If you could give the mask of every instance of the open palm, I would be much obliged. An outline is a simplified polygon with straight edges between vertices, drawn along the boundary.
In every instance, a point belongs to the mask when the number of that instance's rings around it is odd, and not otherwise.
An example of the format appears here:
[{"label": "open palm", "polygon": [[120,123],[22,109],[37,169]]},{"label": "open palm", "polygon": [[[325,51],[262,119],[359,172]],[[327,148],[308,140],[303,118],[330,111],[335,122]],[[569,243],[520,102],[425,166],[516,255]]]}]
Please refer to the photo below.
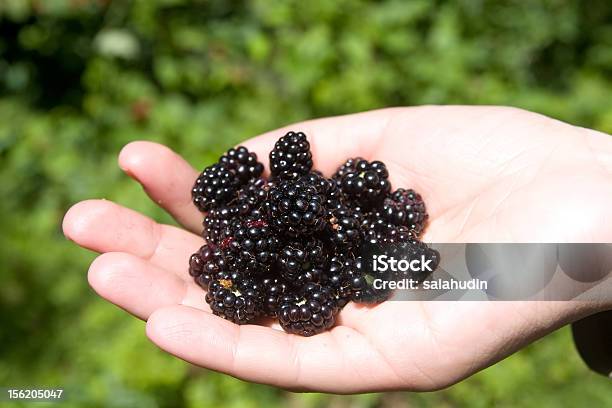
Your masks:
[{"label": "open palm", "polygon": [[[92,264],[89,271],[90,284],[102,297],[147,321],[147,336],[161,348],[189,362],[248,380],[299,390],[315,390],[341,393],[395,389],[432,390],[448,386],[493,363],[560,326],[593,312],[592,307],[566,302],[386,302],[371,308],[350,303],[341,312],[336,326],[328,332],[307,338],[286,334],[276,326],[238,326],[211,314],[201,290],[187,273],[187,259],[203,244],[199,234],[202,216],[191,203],[190,188],[198,172],[171,150],[150,142],[134,142],[125,147],[119,157],[120,166],[143,185],[150,197],[162,206],[187,230],[160,224],[136,212],[107,201],[92,200],[79,203],[69,210],[63,223],[65,234],[79,245],[103,253]],[[605,135],[517,109],[496,107],[421,107],[388,109],[300,123],[262,135],[243,143],[265,162],[274,141],[289,129],[304,131],[312,144],[314,167],[329,175],[349,156],[381,160],[387,164],[393,187],[411,187],[423,194],[431,219],[423,240],[431,242],[604,242],[612,239],[612,141]],[[610,305],[597,304],[598,311]]]}]

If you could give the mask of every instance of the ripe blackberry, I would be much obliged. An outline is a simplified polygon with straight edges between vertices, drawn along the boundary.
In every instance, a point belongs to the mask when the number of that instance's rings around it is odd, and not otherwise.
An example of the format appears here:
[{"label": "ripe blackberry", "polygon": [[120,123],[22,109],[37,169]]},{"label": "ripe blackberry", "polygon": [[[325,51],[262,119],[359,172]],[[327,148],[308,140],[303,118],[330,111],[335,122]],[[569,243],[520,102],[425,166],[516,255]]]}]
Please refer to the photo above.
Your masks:
[{"label": "ripe blackberry", "polygon": [[342,179],[341,178],[345,175],[350,172],[354,171],[356,167],[356,163],[359,161],[364,161],[363,157],[358,157],[354,158],[350,158],[346,160],[343,164],[339,166],[334,174],[333,173],[332,179],[337,181]]},{"label": "ripe blackberry", "polygon": [[213,251],[210,246],[205,244],[199,249],[196,253],[192,254],[189,260],[189,273],[197,282],[202,281],[208,281],[204,287],[206,287],[212,276],[205,270],[206,265],[213,257]]},{"label": "ripe blackberry", "polygon": [[325,213],[323,205],[323,198],[314,186],[302,180],[284,180],[276,185],[270,190],[268,204],[269,218],[273,226],[280,232],[293,237],[312,234],[316,232],[321,231],[324,226],[324,217]]},{"label": "ripe blackberry", "polygon": [[410,230],[406,227],[402,226],[398,226],[388,222],[383,218],[379,212],[375,212],[368,215],[363,221],[360,228],[364,238],[364,244],[369,245],[386,245],[398,242],[405,242],[415,237],[414,231]]},{"label": "ripe blackberry", "polygon": [[241,181],[243,183],[253,178],[257,178],[263,173],[264,167],[262,163],[258,162],[256,153],[249,152],[247,148],[243,146],[238,147],[229,149],[219,160],[219,163],[225,164],[229,170],[234,170],[236,175]]},{"label": "ripe blackberry", "polygon": [[376,287],[375,280],[388,281],[392,279],[391,273],[384,271],[375,271],[363,260],[371,258],[354,257],[343,255],[337,255],[330,260],[330,265],[327,271],[328,282],[329,286],[334,288],[339,298],[344,299],[348,299],[360,303],[377,303],[386,300],[394,293],[386,287]]},{"label": "ripe blackberry", "polygon": [[334,180],[326,178],[319,171],[312,171],[300,178],[300,180],[315,187],[317,191],[323,198],[323,204],[326,209],[334,209],[343,206],[345,201],[345,197]]},{"label": "ripe blackberry", "polygon": [[306,183],[315,187],[320,194],[325,195],[333,186],[333,182],[329,179],[325,178],[319,171],[311,171],[298,178],[302,181]]},{"label": "ripe blackberry", "polygon": [[214,245],[219,245],[223,237],[223,233],[233,220],[237,219],[239,215],[238,207],[225,205],[221,207],[212,209],[208,212],[203,222],[203,226],[202,237]]},{"label": "ripe blackberry", "polygon": [[196,283],[204,289],[207,289],[210,282],[221,271],[225,269],[226,265],[221,253],[217,248],[210,244],[205,244],[195,253],[190,257],[189,264],[189,273],[194,279]]},{"label": "ripe blackberry", "polygon": [[369,162],[363,159],[348,160],[336,173],[334,177],[343,193],[351,200],[357,202],[360,206],[367,207],[371,207],[381,203],[386,195],[390,190],[391,185],[388,179],[388,172],[386,167],[383,162],[377,161]]},{"label": "ripe blackberry", "polygon": [[281,299],[289,292],[289,284],[282,279],[277,277],[262,279],[261,285],[263,292],[263,311],[266,316],[271,317],[277,317],[280,306]]},{"label": "ripe blackberry", "polygon": [[239,270],[251,275],[264,273],[270,270],[272,264],[276,261],[280,244],[280,240],[276,234],[268,225],[267,221],[263,220],[245,220],[239,219],[233,221],[231,225],[227,227],[223,233],[224,237],[219,246],[228,263],[232,265],[233,270]]},{"label": "ripe blackberry", "polygon": [[308,283],[296,294],[284,296],[281,301],[278,315],[281,326],[286,332],[306,336],[311,336],[330,328],[334,325],[338,309],[334,293],[330,288],[314,283]]},{"label": "ripe blackberry", "polygon": [[[428,264],[432,271],[436,269],[439,263],[440,259],[438,252],[416,238],[413,230],[409,230],[403,226],[397,226],[386,222],[378,218],[370,218],[365,237],[364,243],[361,247],[359,253],[364,259],[371,259],[373,255],[386,255],[394,258],[398,261],[405,260],[409,262],[416,259],[425,261],[432,260]],[[406,270],[408,271],[394,273],[388,278],[412,278],[420,281],[424,280],[429,276],[430,272],[426,271],[418,271]],[[367,263],[367,268],[371,269],[372,265]]]},{"label": "ripe blackberry", "polygon": [[339,206],[328,211],[326,218],[326,237],[331,243],[333,247],[341,247],[345,249],[351,249],[358,246],[362,239],[362,231],[363,217],[360,210],[348,207],[340,204]]},{"label": "ripe blackberry", "polygon": [[235,220],[239,219],[243,221],[267,220],[267,212],[265,208],[265,204],[268,196],[268,191],[272,184],[266,180],[261,178],[251,179],[251,180],[238,191],[236,198],[229,203],[217,208],[211,209],[206,215],[203,222],[203,230],[202,235],[206,240],[215,244],[219,245],[224,238],[228,226]]},{"label": "ripe blackberry", "polygon": [[373,255],[383,255],[392,256],[396,248],[396,244],[408,242],[415,238],[414,232],[405,227],[392,224],[381,218],[380,213],[376,212],[367,216],[361,226],[361,231],[363,235],[363,239],[362,244],[359,249],[358,254],[365,259],[371,259]]},{"label": "ripe blackberry", "polygon": [[333,326],[337,313],[349,302],[381,302],[390,297],[393,291],[374,284],[379,279],[386,281],[404,278],[424,280],[428,275],[428,271],[374,270],[372,255],[388,255],[400,260],[423,260],[434,270],[439,264],[439,253],[417,239],[426,224],[427,214],[422,198],[413,190],[400,188],[392,193],[386,166],[378,161],[370,162],[362,158],[348,159],[330,179],[312,168],[310,146],[304,132],[289,132],[278,140],[270,154],[271,179],[262,178],[263,165],[257,161],[257,156],[242,146],[228,150],[217,163],[204,169],[192,189],[193,202],[205,213],[203,235],[207,242],[189,259],[189,272],[197,284],[207,289],[206,300],[214,314],[239,324],[251,323],[260,315],[277,318],[285,331],[306,336],[317,334]]},{"label": "ripe blackberry", "polygon": [[397,271],[394,275],[394,278],[398,279],[407,278],[413,279],[421,282],[428,278],[431,273],[436,270],[440,262],[440,255],[438,251],[432,248],[425,243],[416,239],[409,239],[409,240],[391,245],[390,253],[396,260],[405,260],[409,262],[415,260],[419,260],[423,265],[423,263],[427,264],[431,271],[424,270],[420,271],[416,270]]},{"label": "ripe blackberry", "polygon": [[412,189],[404,189],[400,188],[394,192],[384,200],[380,213],[386,220],[395,225],[404,226],[414,231],[418,235],[423,229],[424,225],[428,218],[424,202],[421,196]]},{"label": "ripe blackberry", "polygon": [[226,164],[218,163],[204,169],[196,181],[192,189],[192,196],[193,202],[200,211],[204,212],[220,206],[232,200],[235,196],[240,185],[240,181],[236,175],[234,170],[229,169]]},{"label": "ripe blackberry", "polygon": [[245,324],[250,323],[261,314],[263,310],[262,301],[262,293],[255,280],[242,277],[240,274],[226,272],[212,280],[209,284],[207,293],[205,299],[214,314],[237,324]]},{"label": "ripe blackberry", "polygon": [[312,167],[312,156],[310,150],[310,145],[304,133],[290,131],[276,142],[274,149],[269,154],[271,175],[275,178],[294,179],[309,172]]},{"label": "ripe blackberry", "polygon": [[274,183],[262,178],[256,178],[250,180],[246,185],[242,187],[235,202],[238,214],[243,218],[256,219],[260,213],[259,219],[260,218],[264,217],[264,207],[268,197],[270,189],[273,187]]},{"label": "ripe blackberry", "polygon": [[350,300],[351,292],[351,286],[345,276],[345,262],[348,256],[346,255],[334,255],[329,261],[324,276],[324,285],[332,288],[336,293],[337,299],[343,299]]},{"label": "ripe blackberry", "polygon": [[286,244],[280,252],[279,259],[281,277],[294,286],[301,287],[310,282],[319,282],[323,273],[324,261],[325,260],[322,241],[312,238],[305,241],[297,241]]}]

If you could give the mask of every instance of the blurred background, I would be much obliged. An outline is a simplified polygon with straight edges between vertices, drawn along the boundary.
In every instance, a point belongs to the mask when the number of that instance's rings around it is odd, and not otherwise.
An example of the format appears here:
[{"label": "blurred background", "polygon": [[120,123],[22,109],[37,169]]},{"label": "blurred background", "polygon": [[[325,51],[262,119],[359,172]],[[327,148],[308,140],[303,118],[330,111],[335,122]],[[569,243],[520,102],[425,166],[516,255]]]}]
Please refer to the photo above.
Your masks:
[{"label": "blurred background", "polygon": [[98,298],[87,286],[86,271],[95,255],[66,242],[59,229],[63,214],[74,202],[93,197],[111,199],[165,222],[171,222],[116,165],[116,155],[123,145],[138,138],[166,143],[200,169],[213,161],[222,151],[250,136],[299,120],[395,105],[464,103],[514,105],[576,124],[612,133],[612,3],[606,0],[490,1],[324,1],[51,0],[0,0],[0,386],[55,386],[67,388],[71,398],[61,406],[116,407],[245,407],[263,405],[272,407],[515,406],[612,406],[611,382],[588,371],[575,352],[567,327],[454,387],[429,394],[397,393],[339,396],[288,393],[195,368],[158,350],[144,338],[144,324]]}]

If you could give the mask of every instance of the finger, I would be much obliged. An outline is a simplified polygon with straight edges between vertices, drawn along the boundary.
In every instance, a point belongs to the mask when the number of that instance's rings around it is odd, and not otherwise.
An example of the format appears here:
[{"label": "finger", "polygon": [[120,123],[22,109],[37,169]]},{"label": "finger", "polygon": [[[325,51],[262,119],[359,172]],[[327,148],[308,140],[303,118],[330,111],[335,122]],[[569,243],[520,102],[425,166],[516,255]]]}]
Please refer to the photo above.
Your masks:
[{"label": "finger", "polygon": [[192,203],[190,191],[199,173],[194,169],[180,156],[165,146],[153,142],[137,141],[126,145],[119,154],[119,166],[129,175],[140,183],[151,199],[167,211],[182,225],[192,231],[199,233],[202,228],[201,221],[203,217]]},{"label": "finger", "polygon": [[335,327],[331,331],[308,338],[291,335],[266,327],[251,325],[238,326],[215,316],[196,309],[182,306],[175,306],[156,310],[147,321],[147,335],[159,347],[189,362],[247,380],[292,389],[312,389],[337,392],[352,392],[368,388],[385,388],[397,385],[393,380],[396,376],[388,366],[381,364],[379,354],[371,348],[366,339],[354,330],[343,327]]},{"label": "finger", "polygon": [[380,142],[389,124],[397,115],[405,114],[414,108],[389,108],[355,114],[312,120],[293,124],[268,132],[244,142],[244,146],[257,153],[259,159],[269,168],[268,156],[276,141],[287,132],[291,130],[304,132],[307,136],[311,146],[314,168],[328,175],[332,174],[346,159],[359,156],[369,159],[374,159],[381,146]]},{"label": "finger", "polygon": [[124,252],[129,253],[149,261],[154,265],[172,272],[182,278],[191,281],[188,272],[188,259],[204,242],[200,237],[175,227],[159,224],[144,215],[106,200],[87,200],[74,205],[67,213],[63,222],[64,234],[70,239],[85,248],[98,252]]},{"label": "finger", "polygon": [[97,257],[89,268],[88,279],[91,286],[100,296],[130,313],[142,319],[146,319],[156,310],[162,307],[183,304],[203,310],[210,310],[204,300],[203,292],[193,284],[188,283],[174,274],[168,272],[142,259],[130,254],[115,252],[110,252]]}]

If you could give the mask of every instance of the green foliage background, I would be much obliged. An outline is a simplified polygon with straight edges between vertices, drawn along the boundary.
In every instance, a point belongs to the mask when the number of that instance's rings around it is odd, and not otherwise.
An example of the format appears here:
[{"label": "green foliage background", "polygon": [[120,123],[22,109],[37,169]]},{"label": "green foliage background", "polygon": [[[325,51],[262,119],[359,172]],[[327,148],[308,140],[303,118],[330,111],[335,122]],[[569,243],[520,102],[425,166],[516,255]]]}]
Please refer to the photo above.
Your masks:
[{"label": "green foliage background", "polygon": [[139,138],[163,142],[184,155],[197,167],[203,167],[229,146],[257,133],[302,119],[396,105],[463,103],[514,105],[606,132],[612,132],[612,8],[609,1],[518,0],[412,1],[314,1],[61,0],[0,0],[0,349],[0,386],[65,386],[71,397],[63,406],[139,407],[326,406],[526,406],[612,406],[610,382],[587,371],[574,351],[567,327],[447,391],[425,394],[396,393],[338,397],[315,394],[292,394],[195,368],[160,352],[144,338],[143,324],[96,297],[86,284],[86,269],[94,256],[65,241],[59,228],[63,214],[72,203],[91,197],[105,197],[169,223],[170,219],[145,198],[140,189],[116,168],[116,154],[125,143]]}]

